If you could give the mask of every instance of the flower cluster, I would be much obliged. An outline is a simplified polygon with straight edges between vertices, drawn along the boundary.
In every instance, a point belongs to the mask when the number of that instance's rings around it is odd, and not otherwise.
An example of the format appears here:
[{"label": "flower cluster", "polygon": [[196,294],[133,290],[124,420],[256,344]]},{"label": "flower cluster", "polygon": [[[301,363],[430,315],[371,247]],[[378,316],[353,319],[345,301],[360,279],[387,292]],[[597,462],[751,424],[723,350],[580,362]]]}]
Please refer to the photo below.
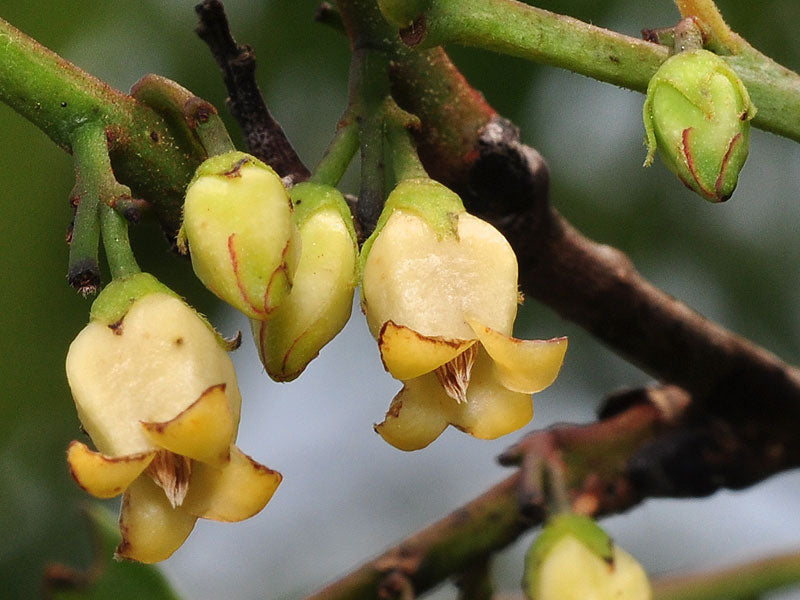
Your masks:
[{"label": "flower cluster", "polygon": [[[297,184],[289,193],[273,170],[247,154],[232,152],[211,157],[200,166],[187,191],[179,247],[190,253],[195,273],[211,291],[249,316],[260,357],[269,375],[277,381],[292,381],[342,328],[351,314],[353,293],[361,273],[362,305],[386,369],[404,384],[376,431],[389,443],[404,450],[422,449],[452,425],[480,438],[495,438],[523,427],[534,414],[530,395],[550,385],[558,374],[566,348],[566,338],[526,341],[511,336],[519,298],[516,256],[505,238],[491,225],[467,213],[457,195],[429,178],[402,180],[389,197],[379,223],[359,254],[350,211],[342,195],[333,187],[312,182]],[[181,545],[199,518],[238,522],[262,510],[281,481],[281,475],[252,460],[235,446],[241,400],[227,344],[201,316],[150,275],[139,273],[114,279],[96,299],[88,326],[73,341],[67,359],[67,374],[81,422],[97,449],[75,440],[68,448],[68,462],[75,480],[88,492],[103,499],[123,494],[118,556],[144,562],[163,561]]]}]

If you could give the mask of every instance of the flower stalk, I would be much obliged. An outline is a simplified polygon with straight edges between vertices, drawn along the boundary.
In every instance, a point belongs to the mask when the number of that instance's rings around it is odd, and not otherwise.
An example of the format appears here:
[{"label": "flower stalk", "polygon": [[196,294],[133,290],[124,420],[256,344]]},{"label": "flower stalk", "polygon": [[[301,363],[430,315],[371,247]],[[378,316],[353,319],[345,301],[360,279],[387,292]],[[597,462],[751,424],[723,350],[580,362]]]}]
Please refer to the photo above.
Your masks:
[{"label": "flower stalk", "polygon": [[[100,282],[100,276],[98,260],[98,248],[101,234],[100,215],[101,206],[106,205],[112,212],[119,199],[131,199],[131,192],[129,188],[118,183],[114,177],[109,155],[106,132],[100,125],[88,124],[78,130],[73,137],[72,149],[76,175],[76,182],[72,196],[78,204],[71,237],[68,276],[70,283],[85,295],[94,293]],[[114,245],[113,234],[108,240]],[[112,247],[112,255],[117,251]]]},{"label": "flower stalk", "polygon": [[130,246],[127,222],[119,213],[108,205],[104,204],[100,206],[100,224],[104,249],[111,273],[112,279],[122,278],[141,272]]},{"label": "flower stalk", "polygon": [[310,178],[309,182],[325,185],[334,186],[338,184],[359,148],[360,139],[358,121],[349,108],[340,120],[335,134],[319,163]]},{"label": "flower stalk", "polygon": [[[428,48],[452,43],[477,47],[567,69],[593,78],[644,93],[650,79],[669,54],[668,48],[585,23],[579,20],[527,5],[516,0],[432,0],[429,9],[424,15],[424,30],[415,25],[416,34],[410,42]],[[722,57],[740,76],[759,111],[753,125],[800,142],[800,76],[776,63],[742,41],[744,45],[733,45],[738,53]],[[708,15],[713,15],[708,2],[687,2],[679,5],[687,17],[693,8],[703,7],[699,19],[711,18],[710,26],[714,32],[721,31],[719,22]],[[724,39],[736,40],[735,34]]]},{"label": "flower stalk", "polygon": [[0,20],[0,99],[43,131],[62,149],[72,153],[76,142],[80,147],[87,126],[104,132],[107,139],[107,149],[117,180],[129,185],[136,196],[152,203],[161,222],[168,234],[174,236],[179,226],[183,192],[197,164],[203,159],[202,148],[188,145],[184,137],[154,110],[131,96],[116,90],[52,52],[5,21]]}]

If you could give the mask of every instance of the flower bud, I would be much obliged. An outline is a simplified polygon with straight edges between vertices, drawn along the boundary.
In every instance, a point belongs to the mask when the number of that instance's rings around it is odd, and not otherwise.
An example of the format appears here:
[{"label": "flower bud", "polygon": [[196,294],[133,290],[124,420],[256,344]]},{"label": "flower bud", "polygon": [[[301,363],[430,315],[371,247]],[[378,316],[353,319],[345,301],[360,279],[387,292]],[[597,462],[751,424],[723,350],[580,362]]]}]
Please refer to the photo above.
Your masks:
[{"label": "flower bud", "polygon": [[150,275],[140,273],[108,284],[92,306],[92,319],[71,344],[66,361],[67,376],[81,423],[97,449],[75,440],[70,444],[67,457],[71,473],[81,487],[96,497],[108,498],[124,493],[120,523],[123,538],[116,555],[144,562],[163,561],[179,547],[191,531],[197,518],[231,521],[242,520],[260,511],[271,497],[282,476],[252,460],[235,447],[241,401],[235,373],[223,340],[194,310]]},{"label": "flower bud", "polygon": [[534,600],[649,600],[653,595],[646,573],[634,558],[613,543],[610,537],[590,518],[572,514],[563,514],[550,519],[531,547],[526,557],[523,584],[527,597]]},{"label": "flower bud", "polygon": [[327,343],[344,327],[352,311],[352,301],[357,278],[357,243],[349,209],[342,195],[333,187],[312,183],[301,183],[292,188],[291,197],[295,210],[294,214],[302,245],[302,250],[290,294],[268,320],[250,320],[261,359],[270,377],[278,381],[294,380]]},{"label": "flower bud", "polygon": [[719,202],[729,198],[735,189],[739,173],[747,157],[749,149],[750,123],[756,112],[745,87],[734,71],[723,59],[709,51],[700,49],[678,53],[664,62],[649,83],[643,113],[648,149],[645,166],[650,166],[657,147],[665,164],[691,189],[710,201]]},{"label": "flower bud", "polygon": [[185,249],[187,242],[196,276],[216,295],[252,318],[267,319],[289,293],[299,253],[289,196],[279,177],[271,168],[252,156],[239,152],[231,152],[209,158],[200,165],[187,189],[184,210],[184,219],[179,238],[179,246]]}]

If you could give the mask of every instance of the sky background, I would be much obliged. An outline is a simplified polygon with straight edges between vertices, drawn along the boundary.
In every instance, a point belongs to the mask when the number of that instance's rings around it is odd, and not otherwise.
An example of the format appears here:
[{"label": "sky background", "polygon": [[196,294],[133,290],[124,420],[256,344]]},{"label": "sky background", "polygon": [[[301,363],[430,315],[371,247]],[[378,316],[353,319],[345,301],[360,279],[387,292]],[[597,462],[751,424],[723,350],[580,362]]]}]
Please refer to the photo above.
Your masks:
[{"label": "sky background", "polygon": [[[177,590],[192,599],[299,598],[428,523],[443,516],[509,474],[494,458],[523,433],[485,443],[450,429],[426,450],[408,454],[391,448],[372,432],[400,385],[383,371],[375,344],[356,305],[350,324],[295,383],[278,385],[268,380],[248,337],[234,356],[244,401],[238,445],[257,460],[284,473],[284,481],[266,510],[247,522],[232,525],[200,521],[187,542],[162,568]],[[624,249],[645,277],[705,315],[766,347],[792,364],[800,363],[798,200],[800,156],[796,143],[753,129],[750,155],[732,200],[712,206],[687,190],[659,162],[645,170],[640,95],[564,71],[457,47],[452,56],[492,104],[521,127],[524,141],[536,147],[550,164],[553,205],[590,238]],[[71,159],[9,108],[0,105],[0,271],[4,283],[0,301],[0,377],[4,388],[0,402],[0,588],[19,598],[33,597],[42,565],[55,559],[83,565],[89,558],[88,538],[76,508],[87,499],[70,478],[63,463],[66,444],[80,433],[62,367],[67,347],[88,318],[89,305],[65,285],[67,250],[62,238],[70,217],[67,199],[72,186]],[[194,32],[193,2],[122,1],[50,2],[3,0],[0,16],[118,89],[126,89],[150,71],[168,76],[222,108],[225,92],[212,58]],[[789,472],[743,492],[720,492],[702,501],[649,500],[629,513],[602,521],[619,544],[635,555],[651,574],[722,565],[800,547],[800,475]],[[317,2],[281,0],[258,2],[226,1],[235,36],[255,48],[259,61],[258,77],[270,106],[308,165],[320,158],[345,103],[348,47],[340,35],[311,21]],[[602,397],[621,388],[648,383],[649,378],[547,308],[530,301],[521,308],[517,335],[536,339],[568,334],[571,342],[561,378],[535,399],[535,428],[561,421],[590,422]],[[751,15],[742,1],[718,2],[730,23],[757,47],[794,69],[800,68],[800,6],[794,1],[767,0]],[[209,315],[226,335],[249,328],[244,319],[224,309],[194,281],[187,261],[171,255],[157,230],[134,231],[134,247],[143,265]],[[552,0],[535,4],[635,36],[641,28],[673,25],[679,15],[670,2]],[[499,588],[514,590],[521,576],[522,556],[533,535],[529,534],[496,561]],[[353,173],[345,181],[345,191],[353,191]],[[449,587],[435,597],[454,597]],[[772,598],[799,598],[799,591]]]}]

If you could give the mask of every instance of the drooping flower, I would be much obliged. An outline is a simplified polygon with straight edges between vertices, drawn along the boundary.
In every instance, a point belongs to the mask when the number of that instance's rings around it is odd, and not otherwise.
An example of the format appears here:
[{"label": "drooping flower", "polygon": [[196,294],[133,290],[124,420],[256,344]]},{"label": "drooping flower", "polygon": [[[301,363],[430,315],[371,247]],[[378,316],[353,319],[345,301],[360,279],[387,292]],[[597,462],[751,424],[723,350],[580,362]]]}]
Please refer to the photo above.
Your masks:
[{"label": "drooping flower", "polygon": [[178,239],[179,247],[185,250],[188,245],[195,273],[208,289],[252,319],[267,319],[289,293],[299,254],[299,246],[288,193],[279,177],[271,168],[254,157],[241,152],[230,152],[209,158],[199,166],[186,192],[183,223]]},{"label": "drooping flower", "polygon": [[111,282],[93,304],[90,322],[70,345],[66,363],[67,376],[81,422],[97,450],[77,440],[70,444],[67,457],[71,473],[81,487],[98,498],[109,498],[124,493],[120,518],[122,541],[117,550],[118,557],[150,563],[167,559],[186,539],[198,518],[237,522],[256,514],[266,505],[280,482],[282,475],[252,460],[235,446],[241,400],[233,367],[222,340],[196,312],[149,274],[139,274]]},{"label": "drooping flower", "polygon": [[627,552],[615,545],[607,533],[588,517],[570,514],[561,514],[549,520],[527,554],[523,584],[527,597],[531,600],[651,600],[652,592],[647,575],[638,562]]},{"label": "drooping flower", "polygon": [[736,187],[739,173],[749,153],[750,120],[757,114],[746,88],[736,73],[722,58],[707,50],[697,49],[678,53],[664,62],[649,83],[643,113],[648,149],[645,166],[650,166],[657,148],[668,168],[679,177],[685,185],[709,201],[718,202],[728,199]]},{"label": "drooping flower", "polygon": [[404,387],[393,400],[384,420],[375,429],[388,443],[406,451],[428,446],[450,424],[479,438],[493,439],[525,426],[534,415],[530,395],[551,385],[559,372],[567,346],[566,338],[527,341],[511,337],[518,301],[516,256],[505,238],[491,225],[467,213],[457,195],[431,179],[412,179],[401,182],[390,195],[378,226],[363,248],[362,303],[371,332],[377,338],[384,366],[394,377],[404,382]]},{"label": "drooping flower", "polygon": [[267,320],[250,320],[260,357],[270,377],[278,381],[289,381],[295,379],[319,352],[345,325],[351,314],[354,289],[357,282],[357,245],[350,212],[342,195],[334,187],[306,182],[294,186],[291,191],[295,220],[303,247],[290,294]]}]

